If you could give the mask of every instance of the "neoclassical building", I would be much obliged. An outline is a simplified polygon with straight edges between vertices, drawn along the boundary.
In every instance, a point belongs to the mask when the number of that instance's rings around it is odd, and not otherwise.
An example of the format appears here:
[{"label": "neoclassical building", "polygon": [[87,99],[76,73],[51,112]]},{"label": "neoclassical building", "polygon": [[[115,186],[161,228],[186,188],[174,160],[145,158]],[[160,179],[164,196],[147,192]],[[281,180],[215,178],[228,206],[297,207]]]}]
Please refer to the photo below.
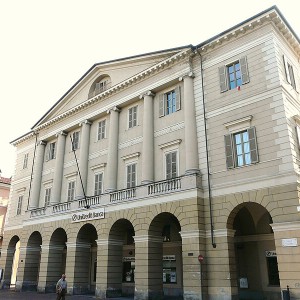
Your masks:
[{"label": "neoclassical building", "polygon": [[276,6],[274,6],[199,44],[169,49],[95,64],[40,118],[30,131],[11,142],[17,149],[17,160],[0,261],[0,267],[4,270],[1,284],[3,288],[13,287],[19,290],[32,289],[42,293],[54,291],[55,284],[63,272],[67,274],[69,294],[94,294],[99,298],[130,296],[137,300],[158,299],[170,297],[192,300],[262,299],[277,300],[288,285],[291,299],[300,299],[300,273],[299,134],[300,124],[299,73],[300,46],[299,39]]}]

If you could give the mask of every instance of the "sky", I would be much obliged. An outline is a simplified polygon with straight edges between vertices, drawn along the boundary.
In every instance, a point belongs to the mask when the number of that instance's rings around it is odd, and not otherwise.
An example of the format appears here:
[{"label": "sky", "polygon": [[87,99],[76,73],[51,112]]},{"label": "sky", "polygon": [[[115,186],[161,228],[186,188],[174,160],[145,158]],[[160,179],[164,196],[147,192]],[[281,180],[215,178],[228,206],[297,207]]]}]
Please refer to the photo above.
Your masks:
[{"label": "sky", "polygon": [[33,126],[67,91],[93,64],[110,60],[188,45],[196,45],[274,5],[278,7],[298,36],[300,36],[300,21],[299,14],[300,2],[293,0],[253,0],[249,1],[235,0],[187,0],[183,1],[175,0],[107,0],[0,0],[0,106],[0,168],[3,177],[10,177],[14,175],[16,148],[9,143],[30,131]]}]

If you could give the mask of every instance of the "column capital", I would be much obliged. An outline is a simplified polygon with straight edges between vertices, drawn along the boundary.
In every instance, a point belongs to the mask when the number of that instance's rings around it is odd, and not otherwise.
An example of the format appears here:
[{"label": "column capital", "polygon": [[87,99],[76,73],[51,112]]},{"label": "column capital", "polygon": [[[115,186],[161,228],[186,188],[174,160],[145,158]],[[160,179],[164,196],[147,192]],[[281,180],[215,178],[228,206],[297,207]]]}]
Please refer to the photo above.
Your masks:
[{"label": "column capital", "polygon": [[37,144],[39,145],[46,146],[47,142],[43,140],[40,140],[40,142],[39,140]]},{"label": "column capital", "polygon": [[67,136],[67,132],[63,131],[61,131],[55,134],[57,135],[54,136],[58,137],[59,135],[66,136]]},{"label": "column capital", "polygon": [[122,110],[120,109],[116,106],[115,106],[112,108],[107,110],[107,114],[111,113],[111,111],[119,112]]},{"label": "column capital", "polygon": [[186,78],[189,77],[190,78],[194,78],[195,76],[193,72],[191,71],[179,77],[179,81],[183,81],[185,77]]},{"label": "column capital", "polygon": [[155,95],[155,93],[149,90],[149,91],[146,92],[141,94],[139,97],[141,99],[145,97],[145,96],[149,96],[154,97]]},{"label": "column capital", "polygon": [[91,125],[92,123],[92,122],[86,119],[86,120],[83,121],[79,123],[79,126],[82,126],[84,124]]}]

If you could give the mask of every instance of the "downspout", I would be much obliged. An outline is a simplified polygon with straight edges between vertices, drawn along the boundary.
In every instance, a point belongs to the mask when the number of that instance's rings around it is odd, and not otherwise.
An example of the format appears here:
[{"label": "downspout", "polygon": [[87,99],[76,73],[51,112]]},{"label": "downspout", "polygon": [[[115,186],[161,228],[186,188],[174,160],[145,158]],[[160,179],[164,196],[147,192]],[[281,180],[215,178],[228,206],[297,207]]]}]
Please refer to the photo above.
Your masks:
[{"label": "downspout", "polygon": [[36,152],[37,145],[37,141],[38,133],[34,132],[35,136],[36,136],[35,143],[34,152],[33,161],[30,180],[29,192],[27,206],[27,211],[29,207],[30,198],[31,190],[33,175],[33,172],[35,160]]},{"label": "downspout", "polygon": [[205,140],[206,158],[207,170],[208,190],[209,209],[210,215],[210,223],[211,239],[211,243],[214,249],[216,246],[214,235],[214,227],[213,218],[212,203],[211,186],[210,177],[209,156],[208,148],[207,129],[206,119],[206,115],[204,93],[203,72],[202,56],[201,55],[198,51],[197,47],[195,51],[199,56],[200,57],[201,77],[201,82],[202,94],[203,114],[204,124]]}]

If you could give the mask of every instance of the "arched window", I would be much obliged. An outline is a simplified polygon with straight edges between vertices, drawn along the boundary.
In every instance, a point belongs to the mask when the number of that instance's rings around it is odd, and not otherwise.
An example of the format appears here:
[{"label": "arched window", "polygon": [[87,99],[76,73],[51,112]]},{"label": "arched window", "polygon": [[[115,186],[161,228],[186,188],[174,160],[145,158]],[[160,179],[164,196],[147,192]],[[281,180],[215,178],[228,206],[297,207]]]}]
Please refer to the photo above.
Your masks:
[{"label": "arched window", "polygon": [[111,80],[109,76],[105,75],[103,77],[103,75],[99,77],[98,77],[94,82],[91,87],[89,93],[89,98],[93,97],[103,92],[111,87]]}]

